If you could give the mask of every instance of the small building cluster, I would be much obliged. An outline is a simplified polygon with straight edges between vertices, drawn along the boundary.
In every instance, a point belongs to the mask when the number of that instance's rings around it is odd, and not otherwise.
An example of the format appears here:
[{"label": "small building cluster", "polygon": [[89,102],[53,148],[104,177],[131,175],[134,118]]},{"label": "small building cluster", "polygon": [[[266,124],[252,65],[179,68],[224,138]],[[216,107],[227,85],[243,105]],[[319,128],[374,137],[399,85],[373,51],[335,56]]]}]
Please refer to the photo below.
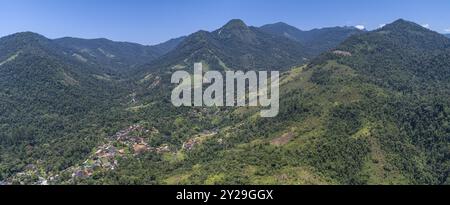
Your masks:
[{"label": "small building cluster", "polygon": [[125,141],[129,139],[127,138],[132,138],[134,137],[130,136],[130,133],[135,132],[141,132],[148,133],[151,131],[146,129],[140,125],[132,125],[127,128],[123,130],[121,130],[111,137],[112,138],[118,141]]},{"label": "small building cluster", "polygon": [[162,146],[158,147],[155,149],[156,153],[160,154],[163,153],[167,153],[171,151],[170,147],[168,146],[170,145],[163,144],[165,145],[160,145]]},{"label": "small building cluster", "polygon": [[123,157],[127,154],[133,152],[134,155],[137,155],[154,150],[146,143],[144,138],[132,135],[133,132],[141,132],[144,134],[158,131],[152,130],[152,131],[145,129],[140,125],[131,125],[125,129],[121,130],[115,134],[107,138],[107,143],[100,146],[96,149],[95,153],[88,158],[82,165],[73,169],[72,174],[72,178],[79,178],[90,177],[97,171],[113,170],[117,168],[118,164],[117,157]]},{"label": "small building cluster", "polygon": [[195,146],[201,143],[201,138],[199,137],[194,137],[196,138],[192,138],[183,143],[182,147],[183,149],[188,151],[192,150]]},{"label": "small building cluster", "polygon": [[[0,185],[11,185],[15,184],[26,185],[24,184],[33,185],[48,185],[56,181],[59,177],[59,175],[54,175],[51,173],[44,172],[43,170],[39,169],[37,165],[33,164],[29,164],[24,167],[23,172],[19,172],[15,174],[11,177],[3,181],[0,181]],[[36,162],[39,163],[39,161]]]},{"label": "small building cluster", "polygon": [[215,131],[210,131],[206,130],[208,131],[203,131],[203,132],[199,134],[195,137],[189,139],[185,142],[183,143],[182,148],[183,149],[189,151],[193,149],[196,146],[202,143],[206,138],[211,137],[217,134],[219,132]]},{"label": "small building cluster", "polygon": [[[156,134],[160,132],[157,129],[153,128],[149,130],[140,125],[132,125],[112,135],[107,137],[105,143],[97,147],[91,155],[80,165],[72,166],[58,173],[65,173],[71,176],[71,180],[90,177],[99,172],[114,170],[118,168],[118,158],[134,157],[149,152],[153,152],[158,154],[169,153],[176,153],[178,149],[167,144],[163,144],[158,147],[151,147],[143,136],[150,136],[147,134]],[[60,175],[53,175],[52,173],[48,173],[39,168],[42,164],[42,161],[38,160],[35,164],[29,164],[25,166],[23,171],[18,173],[6,180],[0,181],[0,185],[16,184],[18,183],[23,184],[44,185],[53,184],[60,180]],[[183,143],[181,150],[189,151],[201,144],[208,138],[214,136],[218,133],[218,130],[206,130],[199,134],[194,136]],[[219,138],[220,144],[223,140]]]},{"label": "small building cluster", "polygon": [[350,52],[338,50],[334,50],[336,51],[333,51],[333,54],[341,56],[349,57],[353,55],[350,53]]}]

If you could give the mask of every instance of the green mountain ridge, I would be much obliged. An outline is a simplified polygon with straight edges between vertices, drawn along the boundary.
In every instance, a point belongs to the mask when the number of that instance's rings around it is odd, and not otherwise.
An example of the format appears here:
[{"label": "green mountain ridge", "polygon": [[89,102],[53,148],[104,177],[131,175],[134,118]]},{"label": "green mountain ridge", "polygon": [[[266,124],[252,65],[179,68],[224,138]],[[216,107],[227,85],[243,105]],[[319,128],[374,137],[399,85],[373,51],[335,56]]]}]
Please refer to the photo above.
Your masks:
[{"label": "green mountain ridge", "polygon": [[[300,42],[246,25],[240,20],[233,20],[214,32],[199,31],[182,39],[165,54],[143,65],[133,68],[127,79],[118,74],[106,79],[91,76],[115,73],[113,69],[91,67],[76,57],[59,53],[80,49],[59,45],[41,37],[31,39],[10,37],[0,39],[0,54],[8,52],[0,57],[0,94],[6,99],[1,107],[8,113],[0,119],[1,146],[0,159],[0,182],[29,184],[47,182],[57,184],[449,184],[450,92],[450,40],[417,24],[400,19],[377,30],[352,34],[345,39],[340,32],[328,31],[335,46],[329,46],[319,55]],[[170,101],[170,74],[178,70],[191,71],[193,62],[203,62],[207,70],[222,70],[281,69],[280,114],[274,118],[259,118],[259,108],[175,108]],[[21,106],[17,112],[8,111],[15,106]],[[292,30],[297,30],[284,24],[277,24]],[[36,95],[30,99],[19,99]]]},{"label": "green mountain ridge", "polygon": [[[163,171],[155,175],[156,180],[171,184],[352,184],[448,184],[448,135],[449,131],[448,70],[448,39],[419,25],[403,20],[399,20],[378,30],[351,37],[334,50],[326,53],[313,60],[308,66],[295,69],[285,74],[282,81],[280,114],[277,118],[265,119],[255,116],[258,109],[235,109],[229,116],[232,120],[228,127],[220,129],[218,135],[193,150],[184,153],[184,160],[163,167],[181,166],[169,175]],[[129,163],[125,169],[133,169],[136,165]],[[140,171],[134,171],[132,176],[139,175]],[[151,165],[144,169],[152,169]],[[121,174],[129,173],[124,170]]]},{"label": "green mountain ridge", "polygon": [[[71,55],[72,51],[61,47],[43,36],[28,32],[8,36],[0,39],[0,62],[0,95],[2,99],[0,103],[1,110],[0,125],[0,146],[2,151],[0,155],[0,178],[5,178],[22,169],[26,165],[41,162],[40,166],[45,167],[46,171],[63,169],[76,161],[93,146],[97,143],[100,126],[104,128],[104,114],[110,112],[113,107],[117,107],[121,102],[120,96],[124,94],[127,84],[116,80],[113,76],[109,76],[107,71],[79,60]],[[83,133],[87,126],[89,132]]]},{"label": "green mountain ridge", "polygon": [[354,27],[335,27],[316,29],[311,30],[307,31],[303,31],[297,28],[282,22],[277,23],[265,25],[259,28],[264,31],[273,35],[286,37],[295,41],[297,41],[309,49],[316,55],[334,48],[344,41],[344,40],[353,35],[360,34],[365,32],[364,30],[360,30]]},{"label": "green mountain ridge", "polygon": [[221,28],[213,32],[199,31],[188,36],[172,51],[145,66],[142,66],[141,71],[144,72],[161,69],[164,69],[181,70],[179,69],[192,70],[193,63],[203,61],[212,70],[226,70],[230,69],[237,70],[246,70],[253,68],[285,70],[291,67],[302,63],[312,56],[308,51],[299,44],[288,39],[280,37],[275,37],[265,33],[254,27],[250,27],[240,20],[232,20]]},{"label": "green mountain ridge", "polygon": [[56,43],[63,47],[72,49],[76,51],[78,55],[80,55],[88,61],[93,61],[100,66],[106,67],[123,73],[129,72],[134,68],[141,66],[154,60],[174,49],[177,45],[183,41],[185,37],[176,38],[160,44],[152,46],[144,46],[139,44],[123,42],[116,42],[105,39],[94,39],[90,40],[66,37],[66,38],[55,39]]}]

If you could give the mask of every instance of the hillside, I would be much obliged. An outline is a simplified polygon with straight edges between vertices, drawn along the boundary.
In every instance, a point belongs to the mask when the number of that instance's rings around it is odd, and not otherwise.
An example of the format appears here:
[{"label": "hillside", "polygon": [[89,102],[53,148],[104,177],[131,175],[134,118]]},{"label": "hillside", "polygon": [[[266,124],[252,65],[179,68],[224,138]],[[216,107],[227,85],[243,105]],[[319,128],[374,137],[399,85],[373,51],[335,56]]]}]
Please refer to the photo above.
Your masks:
[{"label": "hillside", "polygon": [[177,38],[154,46],[144,46],[139,44],[123,42],[116,42],[106,39],[93,39],[91,40],[67,37],[53,40],[55,43],[62,47],[74,50],[74,54],[85,61],[94,64],[99,67],[103,67],[106,69],[110,69],[114,72],[119,72],[123,73],[130,72],[134,69],[140,66],[150,62],[164,55],[174,49],[180,43],[184,40],[184,37]]},{"label": "hillside", "polygon": [[[325,53],[306,66],[296,68],[283,75],[280,114],[277,118],[262,119],[257,116],[258,109],[239,108],[229,113],[215,113],[223,118],[232,120],[219,123],[219,131],[212,137],[200,137],[191,149],[175,148],[162,154],[162,158],[153,158],[143,161],[124,161],[119,171],[105,175],[105,183],[115,183],[114,178],[121,177],[123,183],[133,177],[143,179],[149,176],[149,171],[152,178],[144,183],[193,184],[449,184],[448,137],[450,132],[449,121],[450,106],[448,88],[449,60],[448,56],[449,40],[418,25],[401,19],[378,30],[349,38],[335,50]],[[97,183],[91,179],[84,183]]]},{"label": "hillside", "polygon": [[74,163],[98,142],[98,135],[104,134],[106,125],[104,119],[111,110],[122,102],[122,95],[125,95],[127,85],[108,75],[104,70],[88,64],[71,55],[72,51],[59,46],[52,41],[38,34],[28,32],[7,36],[0,39],[0,94],[1,98],[0,105],[1,112],[0,121],[0,140],[1,154],[0,178],[8,177],[9,175],[21,170],[28,164],[38,164],[48,170],[60,170]]},{"label": "hillside", "polygon": [[200,31],[190,35],[181,42],[178,47],[161,58],[141,68],[143,72],[161,69],[170,70],[178,70],[183,69],[188,70],[192,67],[193,63],[202,61],[206,66],[213,70],[217,70],[221,71],[230,69],[237,70],[245,70],[257,68],[285,70],[293,66],[299,65],[312,56],[307,50],[299,44],[286,38],[272,36],[261,31],[257,28],[248,26],[240,20],[232,20],[221,28],[212,32]]},{"label": "hillside", "polygon": [[303,31],[297,28],[281,22],[280,23],[270,24],[259,27],[262,31],[278,36],[286,37],[292,40],[300,42],[304,46],[308,48],[313,54],[317,55],[334,48],[337,46],[349,37],[356,34],[360,34],[366,32],[353,27],[335,27],[316,29],[311,30],[307,31]]},{"label": "hillside", "polygon": [[[400,19],[377,30],[362,32],[347,28],[315,30],[313,36],[296,39],[292,36],[300,30],[282,23],[261,28],[252,27],[239,20],[233,20],[213,32],[201,31],[159,46],[153,60],[146,62],[153,54],[140,45],[107,41],[103,39],[91,40],[73,39],[51,40],[34,33],[22,33],[0,38],[0,111],[5,114],[0,117],[0,184],[259,184],[450,184],[450,162],[450,39],[414,23]],[[175,70],[192,71],[193,62],[202,62],[209,70],[281,70],[280,114],[274,118],[259,118],[259,108],[175,108],[170,101],[171,90],[170,77]],[[123,62],[131,72],[124,75],[120,66]],[[114,62],[111,54],[122,60]],[[280,35],[279,31],[285,31],[288,35]],[[314,41],[328,43],[318,45]],[[320,55],[316,49],[324,50]]]}]

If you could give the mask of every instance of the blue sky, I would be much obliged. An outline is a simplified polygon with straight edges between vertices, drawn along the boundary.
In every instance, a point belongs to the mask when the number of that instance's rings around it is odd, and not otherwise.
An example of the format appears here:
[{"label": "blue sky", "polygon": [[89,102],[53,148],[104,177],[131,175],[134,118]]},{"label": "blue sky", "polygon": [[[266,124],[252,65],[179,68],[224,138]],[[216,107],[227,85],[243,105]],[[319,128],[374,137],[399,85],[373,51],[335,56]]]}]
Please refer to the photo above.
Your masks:
[{"label": "blue sky", "polygon": [[346,25],[350,26],[363,25],[370,30],[376,28],[381,24],[389,23],[399,18],[403,18],[427,26],[431,29],[443,33],[450,33],[450,0],[303,0],[146,0],[13,0],[0,0],[0,37],[22,31],[31,31],[39,33],[51,38],[56,38],[66,36],[89,38],[105,37],[113,40],[136,42],[144,44],[153,44],[200,30],[213,30],[221,26],[231,19],[238,18],[243,19],[247,24],[255,26],[282,21],[304,30],[308,30],[314,28]]}]

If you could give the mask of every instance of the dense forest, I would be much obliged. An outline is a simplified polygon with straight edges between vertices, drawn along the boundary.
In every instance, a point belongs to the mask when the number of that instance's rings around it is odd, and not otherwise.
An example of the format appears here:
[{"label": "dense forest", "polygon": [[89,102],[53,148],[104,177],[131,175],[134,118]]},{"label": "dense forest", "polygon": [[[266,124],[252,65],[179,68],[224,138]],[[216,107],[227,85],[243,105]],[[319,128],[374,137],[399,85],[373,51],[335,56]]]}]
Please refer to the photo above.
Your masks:
[{"label": "dense forest", "polygon": [[[249,27],[239,20],[233,20],[214,32],[201,31],[156,47],[144,47],[134,44],[117,43],[102,39],[93,41],[77,39],[50,40],[36,34],[24,33],[1,38],[0,45],[0,181],[6,184],[291,184],[450,184],[450,39],[411,22],[400,20],[373,31],[363,31],[347,28],[316,30],[311,35],[281,24],[260,27]],[[176,70],[192,71],[193,62],[202,62],[208,69],[221,71],[257,68],[282,70],[280,94],[280,114],[274,118],[260,118],[258,108],[243,107],[237,108],[175,108],[169,100],[174,85],[170,84],[171,73]],[[295,39],[279,36],[288,29],[304,39]],[[316,44],[323,41],[311,38],[329,39],[328,45]],[[140,55],[149,61],[132,59]],[[320,48],[320,54],[308,47]]]}]

